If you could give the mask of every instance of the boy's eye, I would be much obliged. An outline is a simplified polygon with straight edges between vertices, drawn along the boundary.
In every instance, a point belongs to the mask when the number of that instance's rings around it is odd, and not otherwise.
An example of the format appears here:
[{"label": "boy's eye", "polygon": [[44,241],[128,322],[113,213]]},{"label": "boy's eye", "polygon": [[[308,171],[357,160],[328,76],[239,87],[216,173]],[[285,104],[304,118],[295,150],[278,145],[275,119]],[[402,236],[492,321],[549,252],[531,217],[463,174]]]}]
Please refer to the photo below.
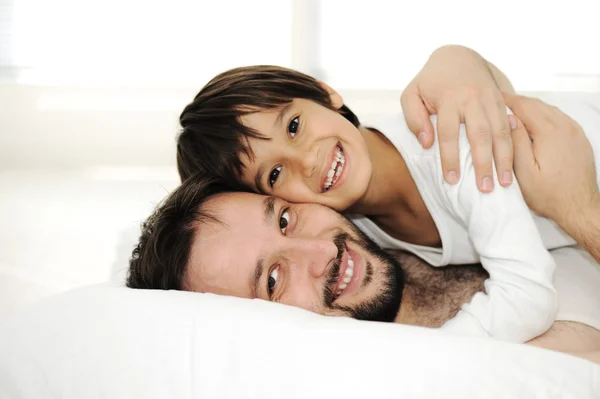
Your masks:
[{"label": "boy's eye", "polygon": [[299,117],[295,117],[295,118],[291,120],[288,127],[288,131],[292,139],[293,138],[297,132],[299,125]]},{"label": "boy's eye", "polygon": [[269,186],[272,188],[279,176],[280,172],[282,168],[283,167],[279,166],[275,168],[274,168],[269,175]]},{"label": "boy's eye", "polygon": [[281,214],[279,222],[279,226],[282,233],[285,234],[286,232],[286,230],[289,224],[289,213],[288,209],[285,209],[283,213]]},{"label": "boy's eye", "polygon": [[272,270],[270,274],[269,274],[267,287],[269,296],[270,298],[273,294],[273,292],[276,287],[278,280],[278,271],[279,265]]}]

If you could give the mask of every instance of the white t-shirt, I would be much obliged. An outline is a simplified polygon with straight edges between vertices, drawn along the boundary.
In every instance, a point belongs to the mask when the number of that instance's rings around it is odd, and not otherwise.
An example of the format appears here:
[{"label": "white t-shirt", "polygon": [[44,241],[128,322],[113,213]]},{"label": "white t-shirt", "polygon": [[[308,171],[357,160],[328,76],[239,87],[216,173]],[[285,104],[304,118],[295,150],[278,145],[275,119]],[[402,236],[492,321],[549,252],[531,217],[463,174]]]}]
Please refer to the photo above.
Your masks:
[{"label": "white t-shirt", "polygon": [[600,264],[593,259],[585,250],[575,247],[565,247],[550,251],[556,263],[556,271],[554,279],[554,285],[558,293],[559,307],[556,321],[571,321],[585,324],[600,330]]},{"label": "white t-shirt", "polygon": [[[551,221],[534,215],[524,202],[517,181],[507,188],[500,187],[494,172],[495,188],[493,192],[484,194],[478,191],[465,126],[461,125],[459,138],[461,177],[456,185],[446,184],[442,171],[438,144],[424,150],[406,124],[402,114],[398,114],[372,121],[363,121],[365,126],[375,128],[384,134],[400,152],[437,227],[441,238],[442,248],[433,248],[405,243],[390,236],[369,219],[361,215],[349,215],[351,220],[379,245],[385,248],[401,248],[414,253],[435,266],[480,262],[490,275],[485,284],[486,294],[479,293],[451,320],[443,327],[458,332],[490,336],[514,342],[524,342],[544,332],[555,321],[557,305],[556,293],[552,283],[555,263],[547,250],[573,245],[574,241]],[[558,107],[581,125],[591,142],[595,152],[600,154],[600,94],[554,94],[541,97],[545,101]],[[596,167],[600,169],[600,157],[596,157]],[[436,116],[431,116],[432,123],[436,127]]]}]

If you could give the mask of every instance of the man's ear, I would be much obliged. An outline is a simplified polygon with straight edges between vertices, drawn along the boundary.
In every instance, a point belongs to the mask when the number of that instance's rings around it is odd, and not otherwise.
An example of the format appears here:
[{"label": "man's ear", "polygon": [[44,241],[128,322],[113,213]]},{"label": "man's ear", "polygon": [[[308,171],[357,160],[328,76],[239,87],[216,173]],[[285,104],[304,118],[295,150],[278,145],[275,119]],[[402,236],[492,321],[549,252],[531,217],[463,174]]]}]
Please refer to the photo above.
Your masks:
[{"label": "man's ear", "polygon": [[319,81],[319,83],[323,89],[327,91],[329,95],[332,106],[336,109],[340,109],[344,104],[342,96],[323,81]]}]

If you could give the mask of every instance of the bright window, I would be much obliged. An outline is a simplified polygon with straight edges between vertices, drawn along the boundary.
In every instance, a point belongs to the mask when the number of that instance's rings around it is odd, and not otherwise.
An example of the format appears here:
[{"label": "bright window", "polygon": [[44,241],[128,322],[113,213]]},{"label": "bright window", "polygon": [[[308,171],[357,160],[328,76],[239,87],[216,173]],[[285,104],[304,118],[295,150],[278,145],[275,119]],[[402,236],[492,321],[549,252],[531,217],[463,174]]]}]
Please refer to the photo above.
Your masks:
[{"label": "bright window", "polygon": [[599,49],[600,27],[598,20],[598,0],[543,1],[539,0],[505,0],[498,2],[475,0],[452,0],[398,1],[376,0],[362,1],[330,0],[319,2],[319,60],[323,78],[336,87],[368,89],[402,89],[417,72],[434,49],[448,43],[462,44],[475,49],[505,72],[518,90],[583,90],[600,91],[600,53]]},{"label": "bright window", "polygon": [[230,68],[246,64],[269,63],[290,66],[291,0],[238,0],[200,1],[173,0],[167,1],[137,0],[1,0],[5,5],[5,14],[2,19],[10,21],[10,41],[5,40],[4,47],[10,49],[12,66],[18,70],[19,81],[25,83],[70,84],[201,85],[218,73]]}]

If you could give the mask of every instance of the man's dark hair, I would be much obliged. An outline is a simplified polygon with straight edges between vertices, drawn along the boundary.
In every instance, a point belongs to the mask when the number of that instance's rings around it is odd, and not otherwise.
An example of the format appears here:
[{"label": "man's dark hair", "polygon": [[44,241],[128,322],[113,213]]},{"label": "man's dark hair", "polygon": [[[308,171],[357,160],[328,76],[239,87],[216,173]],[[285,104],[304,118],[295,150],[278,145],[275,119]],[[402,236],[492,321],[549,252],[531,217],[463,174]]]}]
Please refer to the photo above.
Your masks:
[{"label": "man's dark hair", "polygon": [[153,213],[142,225],[141,236],[131,256],[126,284],[131,288],[172,290],[179,290],[183,289],[182,285],[189,259],[195,232],[200,224],[217,221],[214,217],[202,209],[202,205],[212,196],[231,191],[229,186],[216,179],[206,179],[193,176],[184,182],[175,190],[155,209]]},{"label": "man's dark hair", "polygon": [[302,73],[282,67],[261,65],[236,68],[217,75],[197,94],[193,101],[185,108],[180,117],[182,130],[177,140],[177,166],[182,182],[194,174],[218,178],[229,183],[237,190],[249,190],[241,181],[243,164],[240,157],[243,153],[251,160],[253,155],[248,144],[248,138],[267,139],[258,132],[243,125],[240,120],[242,116],[263,110],[277,109],[296,99],[310,100],[338,112],[356,126],[359,126],[359,121],[355,114],[345,105],[337,111],[331,103],[329,94],[316,79]]}]

